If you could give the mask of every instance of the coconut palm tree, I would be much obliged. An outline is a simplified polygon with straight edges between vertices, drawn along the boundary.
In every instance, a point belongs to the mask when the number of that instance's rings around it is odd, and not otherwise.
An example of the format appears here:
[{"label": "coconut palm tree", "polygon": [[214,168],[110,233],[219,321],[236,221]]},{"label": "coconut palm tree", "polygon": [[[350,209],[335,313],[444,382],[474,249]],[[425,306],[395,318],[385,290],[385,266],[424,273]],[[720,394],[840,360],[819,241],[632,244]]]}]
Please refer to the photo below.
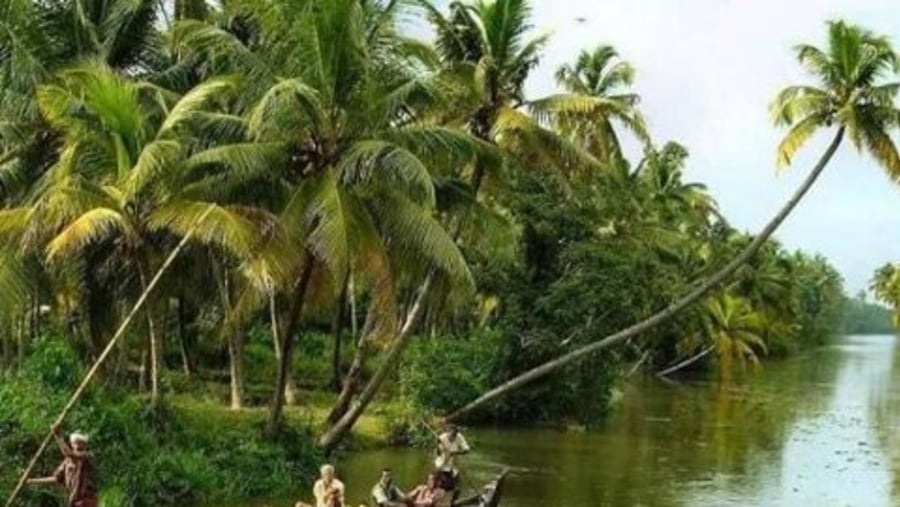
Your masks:
[{"label": "coconut palm tree", "polygon": [[601,45],[590,51],[581,51],[574,65],[567,64],[560,67],[556,73],[557,82],[568,94],[592,98],[590,111],[586,115],[577,110],[572,112],[562,110],[557,116],[558,128],[607,165],[626,166],[614,122],[633,132],[639,141],[647,147],[650,141],[644,119],[638,110],[639,95],[627,90],[633,85],[635,70],[628,62],[618,60],[618,52],[610,45]]},{"label": "coconut palm tree", "polygon": [[584,357],[640,334],[670,319],[684,309],[691,306],[730,277],[758,251],[813,185],[837,151],[846,134],[855,145],[873,157],[892,179],[900,179],[900,158],[889,131],[896,127],[900,116],[895,101],[900,85],[884,80],[896,74],[898,65],[897,55],[886,38],[840,20],[828,23],[828,47],[824,50],[806,44],[798,46],[796,52],[800,62],[818,81],[817,85],[790,86],[779,93],[772,107],[776,124],[792,126],[778,148],[778,164],[786,164],[812,134],[824,128],[833,128],[832,140],[799,188],[748,246],[729,262],[696,285],[694,289],[664,309],[629,327],[532,369],[485,393],[477,399],[449,415],[450,419],[460,418],[505,394]]},{"label": "coconut palm tree", "polygon": [[41,121],[35,99],[36,88],[51,79],[60,70],[85,60],[100,61],[113,68],[126,71],[133,75],[146,75],[159,67],[163,59],[156,25],[157,0],[76,0],[64,2],[47,2],[32,0],[10,0],[3,4],[0,19],[0,111],[4,120],[0,129],[0,165],[3,175],[3,193],[8,194],[21,190],[53,162],[42,155],[53,134]]},{"label": "coconut palm tree", "polygon": [[[437,31],[437,46],[443,76],[448,84],[448,99],[440,103],[423,104],[419,109],[421,118],[465,129],[475,137],[502,150],[506,163],[500,164],[492,157],[480,157],[452,175],[451,179],[467,187],[475,198],[487,190],[497,191],[504,176],[501,169],[518,163],[568,173],[599,167],[598,161],[586,151],[552,130],[525,111],[524,83],[529,73],[537,64],[540,53],[547,40],[547,36],[531,36],[530,9],[527,0],[482,0],[471,2],[451,2],[447,15],[426,0],[419,2],[427,10]],[[355,387],[347,382],[329,418],[334,424],[320,439],[319,444],[327,449],[332,447],[353,425],[395,365],[427,306],[438,307],[428,299],[437,283],[430,274],[414,291],[414,299],[384,363],[379,368],[362,391],[355,406],[348,406]],[[453,236],[459,239],[472,224],[455,214],[448,225]],[[362,349],[358,349],[351,372],[360,369]],[[349,383],[355,379],[352,375],[347,375]],[[453,107],[445,107],[448,101]]]},{"label": "coconut palm tree", "polygon": [[[167,237],[184,233],[210,206],[197,191],[198,175],[188,158],[195,146],[189,125],[197,120],[210,121],[204,109],[234,85],[225,79],[209,82],[180,97],[141,82],[126,79],[102,64],[88,64],[60,73],[56,84],[41,85],[37,91],[40,113],[62,138],[58,159],[35,187],[29,205],[0,212],[0,229],[18,233],[27,246],[44,248],[50,265],[97,262],[112,266],[124,279],[117,282],[127,285],[132,278],[143,292],[153,272],[156,256]],[[223,247],[243,258],[250,257],[257,239],[258,222],[254,221],[259,215],[237,207],[217,206],[196,236],[200,240]],[[159,349],[157,325],[150,305],[146,313],[150,355],[151,399],[159,399]],[[99,253],[103,259],[88,261]]]},{"label": "coconut palm tree", "polygon": [[876,297],[890,306],[894,312],[892,318],[894,326],[900,328],[900,271],[894,263],[888,263],[877,269],[873,277],[870,287]]},{"label": "coconut palm tree", "polygon": [[206,164],[228,167],[238,181],[267,182],[278,198],[274,205],[304,255],[291,282],[281,289],[283,311],[279,312],[280,361],[268,429],[273,434],[280,423],[296,332],[304,307],[317,300],[338,298],[349,273],[353,271],[357,288],[366,288],[372,295],[372,310],[377,317],[373,333],[393,332],[395,319],[395,280],[401,270],[423,277],[421,265],[434,266],[457,285],[471,288],[471,277],[457,246],[436,218],[434,176],[449,166],[466,165],[476,158],[479,146],[462,131],[416,122],[415,113],[419,106],[439,98],[421,54],[426,48],[395,36],[393,22],[397,5],[364,4],[355,0],[309,0],[292,2],[229,2],[227,7],[253,20],[268,44],[256,46],[219,27],[188,21],[176,28],[177,47],[188,60],[201,54],[222,66],[245,75],[249,91],[260,90],[261,96],[246,114],[247,136],[243,141],[213,148],[201,157]]},{"label": "coconut palm tree", "polygon": [[748,300],[728,292],[709,298],[698,307],[699,317],[698,327],[688,334],[684,339],[679,341],[679,353],[686,355],[691,355],[695,358],[714,352],[717,358],[717,364],[720,375],[727,378],[732,375],[735,363],[742,367],[748,362],[755,364],[759,363],[758,353],[767,353],[767,348],[763,336],[767,324],[763,315],[755,311]]}]

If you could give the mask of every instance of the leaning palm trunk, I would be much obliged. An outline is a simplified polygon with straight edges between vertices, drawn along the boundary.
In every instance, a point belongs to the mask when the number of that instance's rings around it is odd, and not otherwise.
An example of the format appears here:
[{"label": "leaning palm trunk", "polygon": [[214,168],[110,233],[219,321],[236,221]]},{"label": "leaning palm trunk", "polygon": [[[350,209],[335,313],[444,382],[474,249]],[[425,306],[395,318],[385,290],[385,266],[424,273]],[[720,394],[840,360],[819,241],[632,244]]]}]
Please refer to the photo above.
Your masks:
[{"label": "leaning palm trunk", "polygon": [[[198,219],[191,229],[185,234],[150,281],[129,313],[123,321],[98,358],[86,375],[54,422],[54,427],[60,426],[82,396],[102,365],[114,348],[129,326],[131,322],[144,305],[162,277],[187,244],[199,226],[209,215],[214,208],[210,206]],[[6,502],[5,507],[10,507],[14,504],[44,451],[46,450],[53,438],[53,431],[49,431],[32,458]]]},{"label": "leaning palm trunk", "polygon": [[425,300],[430,290],[435,273],[431,271],[424,281],[416,298],[385,359],[363,390],[355,404],[351,406],[348,411],[339,418],[319,440],[319,446],[327,451],[331,451],[334,447],[354,425],[377,393],[389,373],[394,370],[402,354],[412,335],[412,332],[425,309]]},{"label": "leaning palm trunk", "polygon": [[715,346],[709,346],[697,354],[672,366],[661,371],[656,374],[659,377],[665,377],[683,369],[693,364],[709,354],[714,350]]},{"label": "leaning palm trunk", "polygon": [[357,394],[359,381],[371,348],[369,345],[373,338],[370,334],[376,317],[375,312],[375,305],[368,312],[361,335],[357,341],[353,360],[349,369],[343,379],[342,388],[336,401],[326,420],[327,424],[332,425],[338,422],[349,410],[353,397]]},{"label": "leaning palm trunk", "polygon": [[452,413],[445,418],[450,421],[458,420],[485,406],[495,400],[525,385],[572,363],[651,329],[669,320],[680,311],[688,307],[717,287],[754,256],[795,207],[812,186],[828,164],[842,141],[844,134],[844,127],[840,127],[828,147],[810,173],[793,195],[759,234],[741,253],[719,270],[702,282],[693,290],[664,309],[642,321],[589,345],[578,348],[558,358],[545,363],[518,376],[487,392],[475,400]]},{"label": "leaning palm trunk", "polygon": [[286,390],[291,373],[291,366],[293,358],[294,333],[301,316],[306,294],[311,279],[315,261],[313,256],[307,252],[302,263],[302,271],[293,288],[292,299],[289,303],[289,308],[286,316],[279,331],[281,356],[279,359],[275,390],[265,433],[271,438],[275,436],[281,423],[282,415],[285,402]]}]

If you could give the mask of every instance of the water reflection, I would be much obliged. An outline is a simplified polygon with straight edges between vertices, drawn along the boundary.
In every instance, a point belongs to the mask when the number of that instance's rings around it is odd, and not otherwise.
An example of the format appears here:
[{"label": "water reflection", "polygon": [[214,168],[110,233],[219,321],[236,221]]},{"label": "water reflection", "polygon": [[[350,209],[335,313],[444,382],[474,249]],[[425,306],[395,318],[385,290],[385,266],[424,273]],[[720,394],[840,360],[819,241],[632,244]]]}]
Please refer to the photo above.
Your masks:
[{"label": "water reflection", "polygon": [[[508,486],[503,507],[690,506],[888,506],[900,501],[900,372],[895,367],[900,351],[893,337],[849,337],[835,345],[791,360],[767,365],[759,371],[727,384],[699,380],[671,385],[651,379],[630,384],[621,407],[605,426],[589,432],[559,432],[547,430],[491,430],[470,432],[478,451],[467,460],[468,483],[480,483],[505,465],[516,470]],[[421,450],[390,450],[353,455],[341,464],[351,502],[362,501],[379,468],[389,464],[404,485],[419,481],[432,458]]]}]

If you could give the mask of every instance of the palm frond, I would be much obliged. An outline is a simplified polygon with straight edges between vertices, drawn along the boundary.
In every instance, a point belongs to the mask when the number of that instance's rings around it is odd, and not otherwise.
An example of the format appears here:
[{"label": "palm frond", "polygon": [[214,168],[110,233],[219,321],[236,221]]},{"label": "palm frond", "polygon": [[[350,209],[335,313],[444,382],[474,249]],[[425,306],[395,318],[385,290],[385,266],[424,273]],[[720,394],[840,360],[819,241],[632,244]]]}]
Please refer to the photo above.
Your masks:
[{"label": "palm frond", "polygon": [[824,117],[820,115],[811,115],[796,123],[788,132],[784,137],[779,145],[777,152],[777,167],[782,168],[789,166],[794,156],[817,130],[823,127],[826,123]]},{"label": "palm frond", "polygon": [[182,97],[169,112],[157,133],[158,138],[166,137],[203,110],[211,101],[221,99],[223,95],[235,89],[237,85],[236,77],[218,77],[206,81],[192,89]]},{"label": "palm frond", "polygon": [[375,179],[379,181],[393,181],[402,188],[406,189],[406,193],[416,201],[430,207],[435,203],[434,187],[431,175],[421,160],[408,150],[388,142],[377,140],[364,140],[354,144],[336,167],[341,179],[346,183],[365,182]]},{"label": "palm frond", "polygon": [[86,212],[74,220],[50,241],[46,249],[46,254],[49,261],[53,261],[60,257],[67,257],[82,250],[85,246],[118,236],[123,237],[126,242],[132,243],[137,240],[137,234],[127,217],[117,210],[106,208],[96,208]]}]

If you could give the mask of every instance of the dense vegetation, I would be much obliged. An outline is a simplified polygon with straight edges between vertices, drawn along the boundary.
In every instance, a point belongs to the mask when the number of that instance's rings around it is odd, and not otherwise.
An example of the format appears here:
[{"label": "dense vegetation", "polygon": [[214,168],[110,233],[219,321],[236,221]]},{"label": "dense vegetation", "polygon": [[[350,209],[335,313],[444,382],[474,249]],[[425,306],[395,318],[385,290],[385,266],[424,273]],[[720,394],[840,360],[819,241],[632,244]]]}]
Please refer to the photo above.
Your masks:
[{"label": "dense vegetation", "polygon": [[893,334],[896,329],[893,324],[893,316],[891,310],[876,302],[868,301],[866,293],[862,292],[853,298],[847,298],[845,303],[843,332],[847,334]]},{"label": "dense vegetation", "polygon": [[[636,71],[608,45],[592,47],[558,70],[559,94],[527,98],[522,88],[547,39],[532,35],[527,1],[505,0],[452,3],[446,12],[422,2],[339,0],[230,0],[216,7],[203,1],[77,0],[61,2],[9,0],[0,35],[0,236],[0,362],[9,380],[0,392],[0,444],[5,448],[2,483],[28,453],[85,366],[95,362],[172,251],[179,253],[102,370],[102,380],[75,418],[107,441],[125,442],[107,457],[108,470],[138,470],[147,483],[132,483],[126,473],[111,487],[139,505],[172,500],[178,488],[233,497],[279,492],[268,483],[306,466],[317,450],[278,445],[293,430],[292,442],[313,442],[285,424],[285,407],[306,399],[306,423],[327,451],[337,444],[374,399],[396,429],[426,413],[447,414],[511,379],[533,379],[536,366],[546,381],[494,392],[508,396],[469,416],[519,422],[597,421],[604,416],[617,382],[635,368],[654,372],[703,367],[729,378],[765,356],[783,355],[818,345],[840,326],[844,298],[840,275],[821,257],[787,250],[768,238],[821,172],[846,134],[893,174],[900,173],[895,147],[883,133],[897,122],[893,88],[879,82],[898,62],[882,38],[837,21],[829,26],[831,53],[803,45],[798,56],[826,88],[792,87],[779,94],[774,107],[777,122],[793,127],[779,149],[779,162],[786,163],[816,128],[839,124],[836,138],[797,195],[759,236],[749,236],[729,224],[703,185],[684,180],[688,149],[652,138],[631,88]],[[236,457],[216,432],[199,438],[175,396],[196,395],[198,388],[232,410],[268,405],[264,442],[262,422],[236,426],[253,448]],[[208,469],[219,461],[254,469],[268,479],[222,490],[229,468]],[[427,23],[436,31],[434,43],[405,36],[406,23]],[[643,150],[638,160],[625,158],[619,137],[631,135]],[[668,306],[654,328],[629,326]],[[153,483],[169,477],[189,477],[189,486]]]}]

